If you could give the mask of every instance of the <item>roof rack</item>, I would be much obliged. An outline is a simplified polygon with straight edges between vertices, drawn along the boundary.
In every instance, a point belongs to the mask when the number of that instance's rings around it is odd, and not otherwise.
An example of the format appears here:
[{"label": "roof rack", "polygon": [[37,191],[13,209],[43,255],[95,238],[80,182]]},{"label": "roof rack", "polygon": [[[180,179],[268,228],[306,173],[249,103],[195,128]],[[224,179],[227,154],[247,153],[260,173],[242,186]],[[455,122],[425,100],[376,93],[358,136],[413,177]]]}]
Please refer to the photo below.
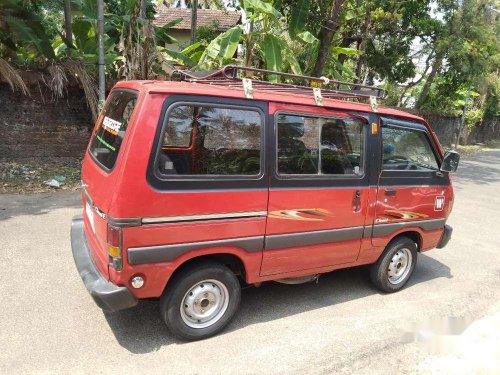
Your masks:
[{"label": "roof rack", "polygon": [[[328,79],[327,77],[316,77],[279,72],[268,70],[246,67],[228,65],[216,70],[201,72],[195,72],[184,70],[177,70],[172,73],[172,80],[193,82],[218,85],[234,88],[242,88],[245,92],[247,98],[253,98],[253,90],[258,89],[282,93],[289,93],[305,95],[313,95],[318,105],[322,105],[322,98],[365,99],[369,99],[372,106],[376,105],[376,99],[383,99],[385,96],[385,91],[381,88],[347,82]],[[274,83],[263,79],[271,77],[270,76],[281,82]]]}]

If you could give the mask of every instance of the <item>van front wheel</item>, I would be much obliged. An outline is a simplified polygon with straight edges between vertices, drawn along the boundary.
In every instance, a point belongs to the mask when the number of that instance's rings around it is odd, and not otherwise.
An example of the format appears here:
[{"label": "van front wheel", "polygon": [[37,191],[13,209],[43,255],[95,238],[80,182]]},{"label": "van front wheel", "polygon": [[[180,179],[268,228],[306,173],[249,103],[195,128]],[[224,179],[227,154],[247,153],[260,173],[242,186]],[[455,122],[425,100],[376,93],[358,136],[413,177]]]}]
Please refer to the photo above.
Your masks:
[{"label": "van front wheel", "polygon": [[395,292],[403,288],[413,273],[417,259],[417,244],[412,240],[407,237],[400,237],[390,242],[377,262],[371,266],[370,275],[372,281],[377,288],[385,292]]},{"label": "van front wheel", "polygon": [[221,331],[231,320],[238,309],[241,297],[241,289],[238,280],[231,270],[223,265],[215,262],[206,262],[184,270],[181,274],[176,275],[171,281],[160,300],[160,308],[161,314],[167,326],[174,335],[185,340],[198,340],[212,336]]}]

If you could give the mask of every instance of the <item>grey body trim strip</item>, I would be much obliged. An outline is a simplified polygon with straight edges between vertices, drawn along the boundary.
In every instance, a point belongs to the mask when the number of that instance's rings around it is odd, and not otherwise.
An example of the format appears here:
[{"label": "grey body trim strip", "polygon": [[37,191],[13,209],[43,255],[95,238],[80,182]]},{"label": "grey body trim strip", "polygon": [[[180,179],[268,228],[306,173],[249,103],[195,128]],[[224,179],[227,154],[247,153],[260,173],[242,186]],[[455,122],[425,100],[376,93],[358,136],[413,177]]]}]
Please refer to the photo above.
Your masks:
[{"label": "grey body trim strip", "polygon": [[173,261],[178,257],[190,251],[206,248],[228,246],[240,248],[247,252],[258,252],[264,250],[286,249],[292,247],[298,247],[353,240],[372,237],[385,237],[400,229],[407,227],[418,227],[425,231],[443,228],[445,224],[446,218],[436,219],[364,226],[327,230],[282,234],[276,235],[235,238],[220,240],[206,241],[145,247],[128,248],[128,264],[142,264]]},{"label": "grey body trim strip", "polygon": [[180,216],[149,217],[141,218],[116,218],[108,217],[109,224],[118,227],[140,226],[144,224],[174,223],[181,222],[191,222],[211,220],[232,219],[244,218],[261,217],[267,216],[267,211],[249,211],[245,212],[235,212],[216,214],[190,215]]},{"label": "grey body trim strip", "polygon": [[364,226],[363,237],[364,238],[370,238],[372,237],[373,229],[373,225],[366,225],[368,226]]},{"label": "grey body trim strip", "polygon": [[142,223],[147,224],[155,223],[172,222],[198,221],[209,220],[226,219],[241,218],[260,217],[267,216],[267,211],[248,211],[244,212],[234,212],[215,214],[188,215],[182,216],[175,216],[153,217],[147,217],[142,219]]},{"label": "grey body trim strip", "polygon": [[385,224],[378,224],[373,226],[373,237],[383,237],[387,236],[396,231],[406,227],[418,227],[425,231],[443,228],[446,222],[446,218],[442,218],[440,219],[435,219],[414,221],[404,222]]},{"label": "grey body trim strip", "polygon": [[130,264],[141,264],[172,261],[183,254],[193,250],[214,247],[226,246],[237,247],[249,252],[262,251],[264,242],[264,236],[257,236],[253,237],[235,238],[221,240],[196,242],[159,246],[128,248],[128,260]]},{"label": "grey body trim strip", "polygon": [[139,226],[143,223],[142,222],[141,218],[116,218],[116,219],[109,216],[108,217],[108,223],[113,226],[118,227],[124,227]]},{"label": "grey body trim strip", "polygon": [[294,233],[266,236],[265,245],[265,250],[269,250],[312,245],[345,241],[358,239],[362,238],[364,230],[363,226],[356,227],[308,232]]}]

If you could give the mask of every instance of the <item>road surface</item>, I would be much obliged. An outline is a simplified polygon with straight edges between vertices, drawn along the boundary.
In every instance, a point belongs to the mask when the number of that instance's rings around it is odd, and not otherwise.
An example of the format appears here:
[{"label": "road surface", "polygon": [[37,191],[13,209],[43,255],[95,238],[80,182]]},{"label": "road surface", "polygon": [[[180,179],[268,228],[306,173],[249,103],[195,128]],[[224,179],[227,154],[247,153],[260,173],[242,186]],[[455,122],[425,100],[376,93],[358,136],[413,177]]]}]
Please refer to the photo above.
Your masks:
[{"label": "road surface", "polygon": [[286,285],[267,283],[260,287],[244,290],[239,315],[222,335],[200,342],[185,343],[174,340],[160,320],[157,301],[147,301],[130,310],[112,314],[104,314],[88,295],[73,263],[69,234],[71,217],[81,212],[78,194],[58,193],[26,196],[0,195],[0,293],[2,309],[0,323],[0,373],[106,373],[217,374],[222,373],[277,374],[448,373],[500,373],[500,234],[498,213],[500,209],[500,150],[491,150],[463,162],[454,178],[456,197],[454,211],[448,222],[455,228],[450,244],[444,249],[431,251],[420,256],[412,279],[404,290],[392,295],[381,294],[370,284],[366,267],[334,272],[321,277],[318,284]]}]

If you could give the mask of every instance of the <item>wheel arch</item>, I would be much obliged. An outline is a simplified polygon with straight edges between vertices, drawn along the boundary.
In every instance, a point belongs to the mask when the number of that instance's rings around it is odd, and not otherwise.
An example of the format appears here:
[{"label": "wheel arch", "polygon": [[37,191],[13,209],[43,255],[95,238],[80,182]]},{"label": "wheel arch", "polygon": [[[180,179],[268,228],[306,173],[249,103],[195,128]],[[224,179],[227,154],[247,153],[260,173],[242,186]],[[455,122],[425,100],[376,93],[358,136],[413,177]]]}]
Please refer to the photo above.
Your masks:
[{"label": "wheel arch", "polygon": [[422,236],[420,232],[415,230],[410,230],[399,233],[392,237],[387,246],[388,246],[393,242],[399,238],[403,237],[407,237],[413,241],[417,244],[417,251],[420,252],[422,247],[423,240]]},{"label": "wheel arch", "polygon": [[237,277],[243,281],[247,282],[247,269],[243,260],[237,254],[226,252],[217,252],[213,253],[195,255],[187,259],[185,259],[177,266],[168,279],[165,287],[168,287],[169,282],[175,277],[185,271],[194,266],[204,262],[216,262],[227,266]]}]

